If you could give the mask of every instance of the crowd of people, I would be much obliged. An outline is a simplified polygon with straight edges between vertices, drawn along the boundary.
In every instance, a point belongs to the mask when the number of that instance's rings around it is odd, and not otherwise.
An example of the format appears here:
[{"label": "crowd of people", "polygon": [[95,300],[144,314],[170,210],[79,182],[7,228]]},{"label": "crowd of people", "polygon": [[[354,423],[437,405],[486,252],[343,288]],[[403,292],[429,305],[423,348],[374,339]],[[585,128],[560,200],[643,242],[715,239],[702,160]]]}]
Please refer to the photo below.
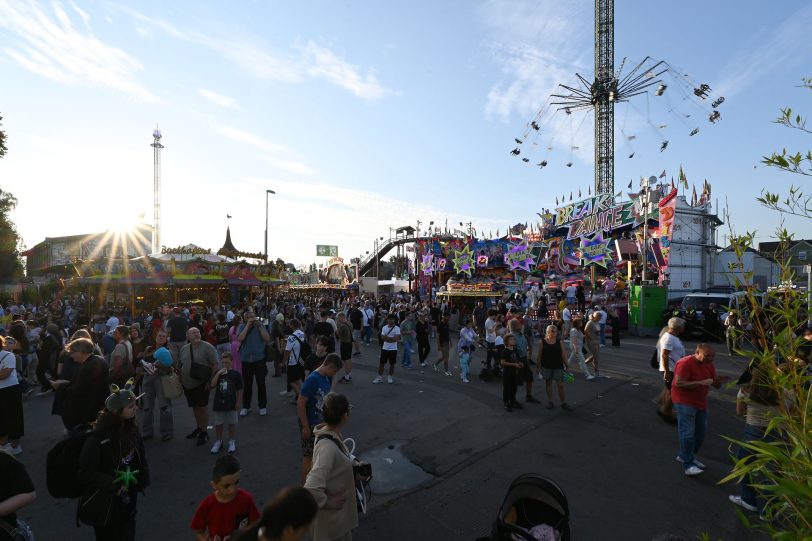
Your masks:
[{"label": "crowd of people", "polygon": [[[344,393],[334,392],[355,382],[351,362],[365,350],[377,346],[378,371],[371,384],[394,384],[397,365],[403,370],[426,368],[450,378],[456,370],[462,385],[470,384],[476,372],[482,384],[501,380],[503,406],[509,412],[525,408],[515,395],[524,387],[526,404],[541,404],[532,392],[536,379],[544,382],[546,408],[570,410],[566,383],[574,381],[576,367],[587,382],[603,377],[601,354],[610,327],[612,346],[619,346],[618,314],[609,303],[616,289],[586,305],[578,287],[563,290],[560,301],[537,289],[506,297],[491,306],[422,301],[415,295],[402,294],[389,299],[305,296],[285,293],[238,306],[166,305],[132,319],[113,309],[86,318],[88,302],[80,297],[36,308],[12,306],[0,345],[0,455],[16,456],[23,452],[24,398],[51,397],[53,414],[60,416],[67,438],[87,433],[77,465],[83,489],[79,502],[81,521],[94,527],[97,539],[134,539],[137,496],[149,483],[149,466],[143,442],[158,436],[163,443],[173,439],[177,400],[184,398],[195,420],[195,429],[185,437],[217,456],[211,482],[213,493],[201,503],[190,525],[200,540],[242,535],[241,539],[299,539],[309,527],[316,540],[348,539],[358,520],[354,495],[355,483],[368,475],[343,443],[340,432],[349,420],[352,407]],[[268,377],[283,377],[300,433],[302,457],[301,481],[306,490],[285,489],[260,514],[250,494],[238,488],[237,429],[241,417],[268,414]],[[665,383],[657,413],[666,421],[678,424],[679,450],[677,457],[688,476],[701,474],[704,466],[697,457],[707,426],[707,389],[725,383],[713,370],[714,348],[704,343],[688,356],[679,338],[685,321],[672,317],[658,342],[656,357]],[[745,438],[763,438],[766,416],[784,397],[764,396],[756,383],[768,375],[753,369],[750,380],[742,381],[740,412],[748,418]],[[20,507],[29,503],[34,489],[23,469],[3,466],[10,477]],[[753,483],[746,480],[733,502],[749,510],[760,509]],[[287,515],[280,530],[279,516],[292,502],[311,511]],[[0,520],[16,525],[13,509]],[[137,478],[121,477],[124,470],[139,471]],[[209,433],[210,413],[214,419],[214,441]]]}]

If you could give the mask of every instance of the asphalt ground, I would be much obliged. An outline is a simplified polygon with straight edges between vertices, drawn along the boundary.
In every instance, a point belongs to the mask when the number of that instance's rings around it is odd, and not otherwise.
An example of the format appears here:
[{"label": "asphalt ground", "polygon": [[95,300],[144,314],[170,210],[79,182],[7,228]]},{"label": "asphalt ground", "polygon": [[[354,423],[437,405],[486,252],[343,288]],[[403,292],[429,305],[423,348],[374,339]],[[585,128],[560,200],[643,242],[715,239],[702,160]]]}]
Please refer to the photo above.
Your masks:
[{"label": "asphalt ground", "polygon": [[[742,525],[727,495],[738,493],[737,486],[717,484],[731,468],[728,437],[739,437],[744,425],[735,415],[733,387],[711,392],[709,433],[699,455],[707,467],[705,475],[689,479],[675,460],[677,449],[676,428],[659,420],[653,402],[662,385],[658,373],[648,365],[655,339],[624,337],[622,348],[603,348],[601,372],[612,377],[588,382],[580,376],[566,387],[573,413],[528,403],[523,410],[508,413],[502,407],[500,382],[485,383],[474,377],[468,385],[460,382],[454,358],[454,378],[426,370],[406,371],[398,364],[395,385],[371,383],[377,369],[378,346],[362,347],[362,356],[354,358],[353,384],[336,386],[353,404],[352,416],[343,436],[356,440],[356,454],[372,458],[375,491],[370,510],[354,533],[355,540],[470,540],[488,534],[511,480],[523,472],[537,472],[558,482],[569,500],[572,540],[646,540],[666,531],[694,539],[706,532],[712,540],[760,539]],[[139,501],[137,523],[138,539],[194,539],[188,525],[197,505],[209,492],[210,471],[214,461],[208,446],[198,447],[183,437],[193,429],[192,413],[181,399],[174,403],[175,438],[168,442],[146,441],[153,483]],[[300,450],[294,407],[278,393],[284,389],[284,378],[269,378],[269,415],[259,418],[256,407],[238,426],[237,455],[242,465],[242,487],[254,494],[259,505],[270,499],[279,488],[299,482]],[[51,397],[39,397],[25,402],[26,434],[19,459],[26,465],[38,491],[37,501],[19,514],[30,523],[39,541],[93,539],[90,527],[75,527],[75,501],[51,499],[45,487],[45,454],[62,435],[61,420],[50,415]],[[741,359],[730,359],[720,351],[716,358],[717,372],[737,377],[743,367]],[[536,380],[533,395],[546,403],[542,382]],[[471,366],[478,370],[485,353],[478,351]]]}]

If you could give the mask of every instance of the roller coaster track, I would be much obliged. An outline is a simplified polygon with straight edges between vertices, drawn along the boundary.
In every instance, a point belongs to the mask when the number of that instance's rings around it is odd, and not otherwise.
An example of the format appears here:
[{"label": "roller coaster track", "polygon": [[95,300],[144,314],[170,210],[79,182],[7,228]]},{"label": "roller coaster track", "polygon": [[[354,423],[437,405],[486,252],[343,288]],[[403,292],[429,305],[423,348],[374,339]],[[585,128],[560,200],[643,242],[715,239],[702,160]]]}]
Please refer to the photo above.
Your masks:
[{"label": "roller coaster track", "polygon": [[378,252],[371,254],[366,258],[360,260],[358,265],[359,269],[359,276],[365,276],[375,270],[376,261],[381,261],[384,256],[393,248],[397,246],[414,243],[420,241],[431,241],[438,240],[444,242],[459,238],[458,236],[447,234],[424,236],[410,236],[392,237],[383,241],[378,247]]}]

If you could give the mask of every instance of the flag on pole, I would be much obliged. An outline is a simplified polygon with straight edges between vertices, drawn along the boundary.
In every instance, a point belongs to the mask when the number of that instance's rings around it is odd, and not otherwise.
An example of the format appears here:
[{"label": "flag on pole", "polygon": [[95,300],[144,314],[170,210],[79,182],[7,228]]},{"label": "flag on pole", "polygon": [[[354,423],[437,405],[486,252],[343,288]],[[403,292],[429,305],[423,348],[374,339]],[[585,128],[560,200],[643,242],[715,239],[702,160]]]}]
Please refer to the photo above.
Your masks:
[{"label": "flag on pole", "polygon": [[573,192],[571,192],[569,197],[569,201],[572,201],[573,197]]},{"label": "flag on pole", "polygon": [[592,186],[588,187],[588,194],[591,195],[591,187]]},{"label": "flag on pole", "polygon": [[633,180],[630,180],[629,184],[628,185],[628,189],[632,189]]},{"label": "flag on pole", "polygon": [[680,166],[679,173],[679,180],[681,183],[683,188],[686,190],[688,189],[688,183],[687,178],[683,171],[682,166]]},{"label": "flag on pole", "polygon": [[580,198],[582,197],[582,193],[580,188],[578,192],[578,197]]},{"label": "flag on pole", "polygon": [[556,198],[556,205],[560,204],[559,203],[559,201],[557,197]]},{"label": "flag on pole", "polygon": [[671,184],[672,190],[675,189],[676,189],[675,183],[672,175],[671,180]]},{"label": "flag on pole", "polygon": [[658,178],[665,178],[666,176],[666,170],[663,170],[661,174],[660,174]]},{"label": "flag on pole", "polygon": [[698,201],[697,200],[697,193],[694,184],[693,189],[693,193],[691,202],[691,206],[696,206]]}]

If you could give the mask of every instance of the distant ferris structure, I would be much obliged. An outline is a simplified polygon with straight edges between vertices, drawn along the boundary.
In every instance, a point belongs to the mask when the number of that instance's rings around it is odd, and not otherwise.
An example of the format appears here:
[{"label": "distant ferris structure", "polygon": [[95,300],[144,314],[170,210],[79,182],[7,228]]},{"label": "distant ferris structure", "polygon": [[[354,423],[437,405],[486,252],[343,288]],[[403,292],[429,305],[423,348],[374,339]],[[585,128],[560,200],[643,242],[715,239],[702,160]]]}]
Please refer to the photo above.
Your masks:
[{"label": "distant ferris structure", "polygon": [[150,146],[154,149],[154,200],[153,209],[154,213],[153,218],[152,253],[156,254],[160,252],[161,244],[160,233],[161,235],[161,151],[164,147],[161,141],[162,137],[161,133],[156,124],[156,128],[153,132],[153,142]]},{"label": "distant ferris structure", "polygon": [[[652,105],[659,104],[673,121],[682,124],[691,137],[697,135],[700,130],[696,120],[704,116],[713,125],[721,118],[718,108],[725,100],[724,96],[714,96],[709,85],[692,80],[687,73],[665,61],[646,57],[625,73],[626,57],[622,61],[619,69],[615,71],[614,56],[614,0],[595,0],[595,12],[594,77],[591,81],[576,72],[576,81],[571,85],[559,84],[565,92],[550,95],[531,121],[527,123],[522,136],[514,139],[517,146],[510,152],[514,156],[521,156],[521,161],[543,169],[553,162],[549,154],[560,144],[549,134],[569,129],[569,147],[561,150],[569,151],[569,157],[559,161],[567,167],[573,167],[573,152],[580,149],[575,144],[575,136],[587,117],[582,116],[580,121],[573,120],[577,114],[594,113],[594,194],[614,194],[615,144],[615,107],[622,104],[642,114],[631,102],[632,97],[646,95],[645,122],[657,139],[660,153],[668,148],[669,141],[664,131],[669,124],[653,120]],[[638,136],[627,132],[625,114],[619,130],[630,160],[636,153],[633,145]],[[665,92],[670,86],[676,95],[673,102]]]}]

